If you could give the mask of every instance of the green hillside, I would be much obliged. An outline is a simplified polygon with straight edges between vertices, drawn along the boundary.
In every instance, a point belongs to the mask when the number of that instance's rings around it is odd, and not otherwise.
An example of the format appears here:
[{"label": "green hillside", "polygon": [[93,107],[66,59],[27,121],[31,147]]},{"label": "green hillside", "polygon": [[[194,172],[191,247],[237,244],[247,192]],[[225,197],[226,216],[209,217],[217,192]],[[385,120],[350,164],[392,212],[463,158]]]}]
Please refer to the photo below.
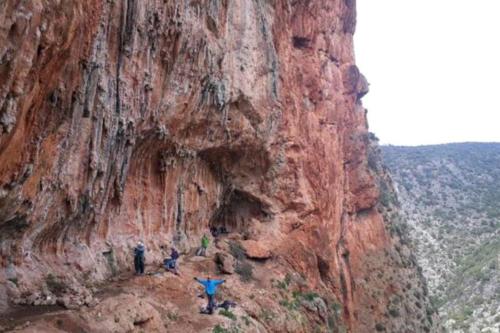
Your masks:
[{"label": "green hillside", "polygon": [[415,245],[419,262],[429,283],[430,291],[448,328],[460,332],[497,332],[500,327],[500,228],[500,143],[462,143],[429,146],[409,147],[386,146],[382,148],[385,162],[390,170],[397,189],[403,212],[410,226],[410,235]]}]

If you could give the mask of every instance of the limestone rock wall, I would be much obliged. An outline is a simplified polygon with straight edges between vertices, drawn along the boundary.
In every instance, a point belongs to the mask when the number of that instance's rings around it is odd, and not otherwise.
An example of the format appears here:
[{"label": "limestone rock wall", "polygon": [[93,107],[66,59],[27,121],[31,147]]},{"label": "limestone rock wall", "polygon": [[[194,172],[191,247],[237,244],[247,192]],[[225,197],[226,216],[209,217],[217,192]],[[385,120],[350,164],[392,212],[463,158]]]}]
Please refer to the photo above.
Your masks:
[{"label": "limestone rock wall", "polygon": [[412,316],[407,327],[422,329],[410,301],[398,319],[387,315],[386,298],[414,290],[396,279],[384,280],[377,272],[399,271],[397,260],[388,255],[395,247],[380,210],[376,173],[367,166],[369,140],[365,112],[359,99],[367,92],[367,83],[355,64],[352,37],[355,25],[355,1],[178,0],[44,1],[4,0],[0,7],[0,279],[17,279],[16,291],[0,290],[5,296],[37,289],[49,271],[81,284],[85,280],[101,280],[130,266],[130,249],[139,238],[148,244],[149,258],[161,259],[160,246],[171,242],[185,251],[196,245],[209,225],[226,225],[230,230],[243,233],[273,253],[273,261],[303,274],[312,288],[325,288],[336,294],[344,304],[344,318],[353,332],[372,331],[376,323],[388,330],[403,326],[401,317]]}]

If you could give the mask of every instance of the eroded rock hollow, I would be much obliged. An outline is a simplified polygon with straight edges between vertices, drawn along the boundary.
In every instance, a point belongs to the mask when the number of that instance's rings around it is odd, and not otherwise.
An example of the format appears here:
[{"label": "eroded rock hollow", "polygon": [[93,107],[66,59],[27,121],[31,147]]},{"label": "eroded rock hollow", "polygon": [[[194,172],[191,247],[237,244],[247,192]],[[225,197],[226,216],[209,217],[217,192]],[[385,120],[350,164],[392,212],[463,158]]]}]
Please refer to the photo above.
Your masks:
[{"label": "eroded rock hollow", "polygon": [[[130,248],[140,239],[147,243],[149,259],[161,260],[160,245],[173,244],[183,251],[193,249],[210,226],[224,226],[270,252],[273,256],[262,264],[277,272],[299,272],[311,289],[324,290],[341,300],[346,327],[353,332],[368,332],[377,329],[397,332],[431,330],[425,287],[407,247],[389,227],[396,208],[380,200],[382,190],[392,193],[376,155],[369,166],[370,138],[361,98],[367,91],[367,83],[355,64],[353,42],[355,19],[355,0],[309,1],[218,0],[29,1],[7,0],[0,2],[0,280],[12,282],[0,286],[0,306],[7,307],[15,298],[41,289],[49,273],[83,286],[87,281],[102,281],[118,272],[130,269]],[[387,315],[390,306],[399,302],[398,315]],[[423,293],[420,307],[415,306],[415,294]]]}]

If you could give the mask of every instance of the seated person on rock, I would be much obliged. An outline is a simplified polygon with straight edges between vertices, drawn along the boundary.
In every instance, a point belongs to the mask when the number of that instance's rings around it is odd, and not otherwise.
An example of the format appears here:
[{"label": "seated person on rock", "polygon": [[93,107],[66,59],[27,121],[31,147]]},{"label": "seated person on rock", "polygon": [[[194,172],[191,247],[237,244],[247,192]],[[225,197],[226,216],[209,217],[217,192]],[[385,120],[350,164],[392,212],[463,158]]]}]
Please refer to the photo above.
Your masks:
[{"label": "seated person on rock", "polygon": [[171,253],[170,258],[164,260],[164,265],[165,269],[173,273],[178,275],[179,274],[177,268],[176,262],[180,255],[179,254],[177,250],[173,247],[171,249]]}]

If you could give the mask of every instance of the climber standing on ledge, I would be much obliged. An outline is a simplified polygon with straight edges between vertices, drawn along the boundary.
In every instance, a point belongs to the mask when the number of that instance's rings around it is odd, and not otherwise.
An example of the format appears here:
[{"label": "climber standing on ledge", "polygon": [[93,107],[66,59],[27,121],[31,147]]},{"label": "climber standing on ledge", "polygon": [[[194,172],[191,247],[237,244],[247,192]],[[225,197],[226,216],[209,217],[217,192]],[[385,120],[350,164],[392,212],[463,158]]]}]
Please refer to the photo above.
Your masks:
[{"label": "climber standing on ledge", "polygon": [[225,280],[212,280],[208,276],[206,280],[203,280],[196,277],[193,279],[196,280],[196,281],[204,286],[206,295],[208,299],[208,302],[207,307],[205,311],[202,311],[202,313],[213,314],[214,309],[216,306],[215,300],[215,296],[217,289],[217,287],[221,284],[225,282]]},{"label": "climber standing on ledge", "polygon": [[145,258],[145,247],[144,245],[140,240],[137,245],[134,249],[134,259],[135,273],[136,275],[140,275],[144,274]]},{"label": "climber standing on ledge", "polygon": [[209,240],[206,234],[204,234],[201,240],[201,246],[202,247],[198,248],[196,255],[201,256],[206,256],[206,251],[208,247],[209,243]]}]

